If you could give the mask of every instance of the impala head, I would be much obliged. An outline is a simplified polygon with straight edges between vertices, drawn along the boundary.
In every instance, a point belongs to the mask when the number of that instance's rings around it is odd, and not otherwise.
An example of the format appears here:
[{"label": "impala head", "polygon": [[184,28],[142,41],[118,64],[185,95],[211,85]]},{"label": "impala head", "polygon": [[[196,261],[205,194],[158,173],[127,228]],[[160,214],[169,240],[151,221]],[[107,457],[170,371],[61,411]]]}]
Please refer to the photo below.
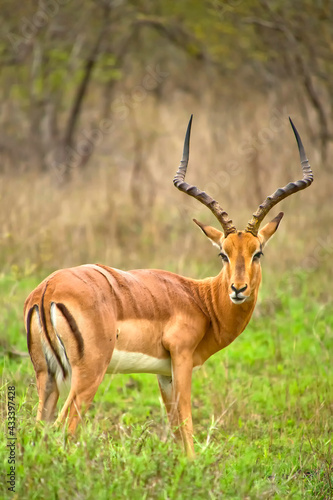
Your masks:
[{"label": "impala head", "polygon": [[299,135],[290,118],[289,119],[297,141],[303,174],[303,179],[288,184],[284,187],[277,190],[262,203],[251,217],[244,231],[237,231],[231,220],[216,200],[197,188],[185,182],[185,178],[189,156],[189,147],[192,118],[191,115],[186,134],[182,159],[174,180],[174,184],[178,189],[195,198],[209,208],[221,224],[223,231],[218,230],[213,227],[205,225],[194,219],[194,221],[218,249],[223,263],[222,276],[227,287],[230,300],[235,304],[241,304],[247,300],[256,297],[261,278],[260,258],[263,254],[263,250],[266,244],[276,231],[284,214],[281,212],[261,229],[260,224],[272,207],[285,198],[296,192],[309,186],[313,180],[313,175]]}]

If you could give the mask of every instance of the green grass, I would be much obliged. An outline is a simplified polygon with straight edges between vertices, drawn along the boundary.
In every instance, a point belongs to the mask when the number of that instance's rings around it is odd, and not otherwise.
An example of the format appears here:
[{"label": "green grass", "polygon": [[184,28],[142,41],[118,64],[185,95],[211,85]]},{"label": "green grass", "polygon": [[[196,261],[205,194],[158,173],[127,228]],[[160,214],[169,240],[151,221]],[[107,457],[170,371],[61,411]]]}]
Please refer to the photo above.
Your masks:
[{"label": "green grass", "polygon": [[[68,439],[65,432],[34,423],[38,401],[32,365],[29,358],[16,355],[15,351],[26,352],[22,313],[24,297],[37,283],[36,279],[14,273],[0,278],[1,324],[1,388],[2,435],[7,436],[7,385],[15,385],[17,430],[16,459],[16,493],[7,492],[4,479],[1,484],[0,497],[26,499],[194,499],[285,499],[332,498],[332,484],[333,372],[331,354],[333,350],[333,306],[329,299],[318,295],[311,275],[301,274],[293,281],[280,277],[275,287],[268,283],[261,291],[261,300],[247,330],[230,346],[210,359],[200,371],[194,374],[192,397],[197,459],[191,464],[171,440],[155,377],[150,375],[107,376],[100,387],[92,407],[74,439]],[[3,478],[8,471],[6,439],[1,439],[1,457]]]}]

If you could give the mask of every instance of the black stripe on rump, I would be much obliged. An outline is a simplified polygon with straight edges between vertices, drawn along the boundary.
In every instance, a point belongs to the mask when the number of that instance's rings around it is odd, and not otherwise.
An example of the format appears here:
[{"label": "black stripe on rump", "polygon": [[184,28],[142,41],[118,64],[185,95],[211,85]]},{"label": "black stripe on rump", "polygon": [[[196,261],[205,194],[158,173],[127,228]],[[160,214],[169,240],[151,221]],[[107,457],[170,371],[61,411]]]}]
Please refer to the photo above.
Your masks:
[{"label": "black stripe on rump", "polygon": [[38,307],[35,303],[29,310],[27,315],[26,324],[27,342],[27,346],[29,354],[30,353],[31,343],[31,321],[33,312],[35,308],[36,308],[38,312]]},{"label": "black stripe on rump", "polygon": [[[44,332],[50,347],[62,371],[64,379],[66,378],[68,374],[67,371],[63,365],[61,361],[61,359],[58,353],[54,348],[52,344],[51,339],[48,332],[46,322],[45,312],[44,305],[44,298],[47,288],[48,284],[47,282],[44,291],[42,295],[40,309],[42,326],[44,330]],[[49,369],[49,363],[47,362]]]},{"label": "black stripe on rump", "polygon": [[84,353],[84,343],[82,335],[73,316],[67,308],[63,303],[56,303],[56,305],[63,315],[64,317],[67,321],[76,341],[79,354],[79,355],[81,359]]}]

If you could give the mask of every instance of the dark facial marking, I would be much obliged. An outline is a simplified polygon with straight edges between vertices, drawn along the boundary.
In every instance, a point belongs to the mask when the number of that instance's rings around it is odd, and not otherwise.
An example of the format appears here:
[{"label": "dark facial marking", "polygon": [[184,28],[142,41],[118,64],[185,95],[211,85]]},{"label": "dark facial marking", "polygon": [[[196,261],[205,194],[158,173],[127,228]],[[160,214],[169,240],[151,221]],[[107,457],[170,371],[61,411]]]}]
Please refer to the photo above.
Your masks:
[{"label": "dark facial marking", "polygon": [[245,260],[243,256],[244,255],[238,255],[236,263],[236,267],[235,269],[236,275],[241,275],[244,273],[245,269]]}]

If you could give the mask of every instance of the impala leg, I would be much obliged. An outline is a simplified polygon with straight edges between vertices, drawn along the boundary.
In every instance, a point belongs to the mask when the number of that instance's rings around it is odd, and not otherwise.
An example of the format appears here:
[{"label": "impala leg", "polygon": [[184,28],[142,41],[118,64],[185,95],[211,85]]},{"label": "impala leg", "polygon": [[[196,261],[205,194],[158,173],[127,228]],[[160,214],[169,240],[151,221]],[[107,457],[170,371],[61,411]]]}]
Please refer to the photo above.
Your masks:
[{"label": "impala leg", "polygon": [[176,403],[173,398],[173,381],[171,376],[157,375],[158,382],[163,402],[165,406],[170,426],[174,434],[177,441],[182,441],[182,438],[179,427],[178,414],[177,407]]},{"label": "impala leg", "polygon": [[193,434],[193,430],[191,406],[191,387],[193,364],[192,356],[188,353],[183,353],[172,357],[173,379],[173,401],[177,409],[178,424],[184,448],[186,453],[189,458],[194,458]]},{"label": "impala leg", "polygon": [[57,420],[56,424],[62,424],[60,425],[68,424],[68,431],[70,434],[74,434],[76,430],[78,423],[81,421],[84,414],[89,408],[94,397],[97,391],[98,387],[94,385],[78,392],[71,390],[63,408]]},{"label": "impala leg", "polygon": [[44,355],[41,337],[41,329],[39,315],[37,306],[35,306],[28,315],[26,328],[29,333],[29,339],[28,346],[29,352],[35,371],[37,388],[39,401],[36,421],[44,420],[49,421],[53,419],[54,414],[59,396],[59,391],[56,382],[54,374],[52,373]]},{"label": "impala leg", "polygon": [[37,416],[37,421],[44,420],[49,421],[53,419],[54,414],[59,396],[59,391],[55,379],[51,374],[46,371],[41,371],[36,374],[38,395],[39,395],[39,402]]},{"label": "impala leg", "polygon": [[55,424],[63,425],[67,423],[68,427],[68,431],[70,434],[74,434],[77,426],[84,414],[89,408],[98,389],[98,388],[104,377],[106,368],[96,376],[96,373],[89,374],[88,370],[80,369],[73,369],[71,387],[68,397]]}]

